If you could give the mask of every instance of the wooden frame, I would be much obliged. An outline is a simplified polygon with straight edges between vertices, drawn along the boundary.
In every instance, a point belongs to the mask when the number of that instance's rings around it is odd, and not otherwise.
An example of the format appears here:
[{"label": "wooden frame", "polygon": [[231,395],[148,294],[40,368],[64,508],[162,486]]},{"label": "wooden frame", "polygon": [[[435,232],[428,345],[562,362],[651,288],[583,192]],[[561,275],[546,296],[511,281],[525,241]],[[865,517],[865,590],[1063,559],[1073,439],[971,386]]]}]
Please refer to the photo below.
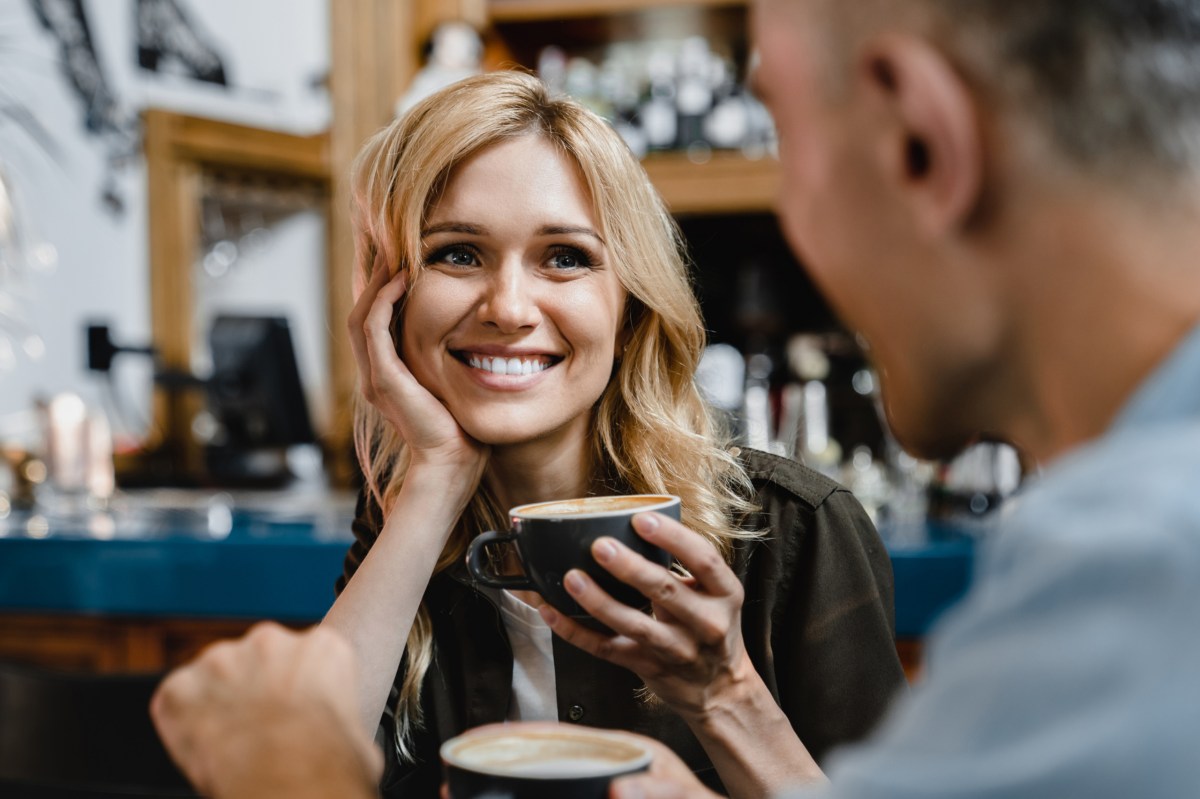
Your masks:
[{"label": "wooden frame", "polygon": [[697,7],[746,6],[749,0],[489,0],[488,5],[492,19],[496,21],[521,21],[555,19],[583,16],[595,16],[676,6]]},{"label": "wooden frame", "polygon": [[[190,336],[193,307],[190,274],[199,238],[201,182],[205,169],[240,170],[313,178],[326,182],[329,192],[327,306],[331,339],[329,384],[333,414],[326,442],[333,482],[345,486],[352,481],[352,413],[356,374],[344,322],[352,306],[351,286],[354,258],[349,174],[353,160],[364,141],[392,117],[395,102],[419,66],[418,26],[446,16],[445,4],[432,0],[339,0],[331,5],[331,81],[332,121],[329,133],[303,137],[155,110],[145,112],[145,150],[147,166],[153,338],[165,367],[186,369],[190,361]],[[200,450],[192,443],[188,428],[197,403],[156,390],[153,418],[161,435],[148,442],[150,447],[162,447],[181,453],[193,471],[199,464]],[[482,0],[455,0],[465,8]]]},{"label": "wooden frame", "polygon": [[418,25],[433,18],[432,12],[424,13],[425,6],[437,7],[440,0],[337,0],[330,4],[332,37],[331,70],[332,123],[330,133],[332,208],[329,239],[331,284],[329,302],[332,340],[330,370],[334,415],[330,443],[332,479],[336,485],[348,485],[354,478],[352,424],[357,375],[345,323],[353,304],[351,289],[354,267],[354,238],[350,215],[352,200],[350,178],[353,161],[365,141],[393,118],[395,104],[419,67],[420,47]]},{"label": "wooden frame", "polygon": [[[144,112],[144,151],[146,157],[152,335],[161,366],[187,372],[191,361],[191,334],[195,300],[191,279],[200,233],[203,176],[206,171],[239,172],[306,179],[328,185],[331,172],[329,138],[326,134],[303,137],[154,109]],[[154,429],[146,448],[171,452],[177,467],[189,474],[201,474],[202,452],[190,434],[191,420],[200,407],[199,399],[156,388],[153,411]],[[330,268],[327,281],[332,289],[337,276]],[[327,220],[334,216],[326,210]]]}]

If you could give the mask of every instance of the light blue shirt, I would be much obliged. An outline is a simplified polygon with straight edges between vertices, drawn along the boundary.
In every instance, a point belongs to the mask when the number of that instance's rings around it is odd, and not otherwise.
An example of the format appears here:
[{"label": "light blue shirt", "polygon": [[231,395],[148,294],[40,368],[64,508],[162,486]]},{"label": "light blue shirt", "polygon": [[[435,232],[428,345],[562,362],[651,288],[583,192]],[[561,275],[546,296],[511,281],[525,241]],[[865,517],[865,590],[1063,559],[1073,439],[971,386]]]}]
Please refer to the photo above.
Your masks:
[{"label": "light blue shirt", "polygon": [[930,636],[924,677],[897,706],[867,743],[835,753],[828,764],[832,787],[817,795],[851,799],[963,798],[986,799],[1200,798],[1200,329],[1194,330],[1134,395],[1106,434],[1058,460],[1004,511],[979,554],[973,587],[959,605],[945,614]]}]

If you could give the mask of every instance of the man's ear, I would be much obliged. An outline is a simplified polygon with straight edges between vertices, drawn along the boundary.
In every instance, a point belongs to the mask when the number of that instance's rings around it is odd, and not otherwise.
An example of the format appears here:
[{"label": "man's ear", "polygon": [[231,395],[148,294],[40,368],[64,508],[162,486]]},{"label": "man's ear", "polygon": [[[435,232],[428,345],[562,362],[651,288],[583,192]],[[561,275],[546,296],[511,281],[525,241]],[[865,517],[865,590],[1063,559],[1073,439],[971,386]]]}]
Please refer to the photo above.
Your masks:
[{"label": "man's ear", "polygon": [[893,124],[882,125],[879,153],[886,176],[894,180],[897,189],[909,198],[916,222],[930,235],[941,234],[965,224],[975,210],[980,198],[984,176],[983,152],[978,112],[973,95],[950,61],[930,43],[912,36],[889,35],[873,38],[861,52],[859,78]]}]

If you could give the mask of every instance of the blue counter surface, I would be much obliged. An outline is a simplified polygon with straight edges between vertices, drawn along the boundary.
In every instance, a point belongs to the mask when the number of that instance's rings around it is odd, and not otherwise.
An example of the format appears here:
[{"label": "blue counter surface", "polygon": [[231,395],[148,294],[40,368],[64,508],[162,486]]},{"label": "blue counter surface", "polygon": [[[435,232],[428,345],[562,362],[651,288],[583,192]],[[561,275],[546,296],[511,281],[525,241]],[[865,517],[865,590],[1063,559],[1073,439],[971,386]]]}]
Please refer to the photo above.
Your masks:
[{"label": "blue counter surface", "polygon": [[[61,509],[39,513],[13,512],[0,519],[0,612],[170,617],[271,619],[299,622],[321,619],[333,600],[335,582],[351,539],[354,496],[324,492],[296,492],[261,494],[199,494],[167,491],[120,495],[107,510]],[[964,593],[970,579],[975,547],[969,538],[950,539],[890,550],[895,575],[897,636],[921,636],[935,617]]]}]

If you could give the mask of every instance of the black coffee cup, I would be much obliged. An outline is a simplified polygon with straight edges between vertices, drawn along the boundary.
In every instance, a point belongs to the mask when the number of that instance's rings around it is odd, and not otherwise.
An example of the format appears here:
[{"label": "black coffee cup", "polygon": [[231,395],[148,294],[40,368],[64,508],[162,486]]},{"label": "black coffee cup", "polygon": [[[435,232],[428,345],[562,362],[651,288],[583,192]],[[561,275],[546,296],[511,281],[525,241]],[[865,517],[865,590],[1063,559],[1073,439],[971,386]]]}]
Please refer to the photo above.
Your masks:
[{"label": "black coffee cup", "polygon": [[610,784],[616,777],[647,771],[653,753],[640,739],[628,733],[547,722],[515,722],[475,728],[445,742],[440,749],[451,799],[606,799]]},{"label": "black coffee cup", "polygon": [[[529,590],[537,592],[555,609],[591,627],[600,626],[568,593],[562,583],[563,576],[573,568],[580,568],[618,601],[640,608],[649,603],[636,589],[618,580],[595,561],[591,553],[592,543],[599,537],[612,537],[650,560],[666,567],[672,562],[670,554],[642,539],[631,526],[634,514],[651,511],[661,513],[676,520],[680,520],[680,499],[674,495],[656,495],[601,496],[528,504],[511,509],[512,530],[508,532],[484,532],[471,541],[467,556],[467,565],[474,579],[487,586],[511,590]],[[524,571],[524,575],[500,575],[495,572],[487,557],[487,547],[511,541],[515,546]]]}]

